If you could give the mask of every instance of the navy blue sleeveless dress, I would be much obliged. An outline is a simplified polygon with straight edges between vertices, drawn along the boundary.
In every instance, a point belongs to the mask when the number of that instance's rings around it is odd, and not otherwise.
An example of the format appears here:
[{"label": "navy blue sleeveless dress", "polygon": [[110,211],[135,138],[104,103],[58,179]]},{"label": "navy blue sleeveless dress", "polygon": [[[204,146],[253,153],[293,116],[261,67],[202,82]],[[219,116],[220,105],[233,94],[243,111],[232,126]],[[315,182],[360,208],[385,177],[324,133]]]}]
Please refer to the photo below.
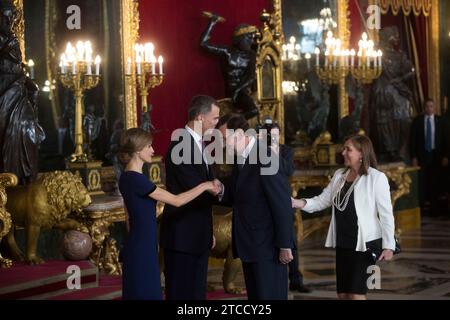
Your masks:
[{"label": "navy blue sleeveless dress", "polygon": [[119,188],[124,200],[125,205],[128,213],[130,230],[122,252],[123,264],[123,276],[122,280],[123,288],[123,293],[122,298],[128,300],[162,300],[162,295],[158,254],[157,239],[156,202],[148,196],[156,190],[156,186],[143,174],[133,171],[126,171],[121,176],[119,182]]}]

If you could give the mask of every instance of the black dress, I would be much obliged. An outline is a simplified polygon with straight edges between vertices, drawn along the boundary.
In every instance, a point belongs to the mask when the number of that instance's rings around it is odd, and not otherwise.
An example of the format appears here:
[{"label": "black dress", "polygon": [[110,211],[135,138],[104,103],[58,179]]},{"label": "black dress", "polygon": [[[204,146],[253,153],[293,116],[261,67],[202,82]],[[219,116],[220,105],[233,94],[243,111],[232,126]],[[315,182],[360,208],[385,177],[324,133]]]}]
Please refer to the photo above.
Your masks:
[{"label": "black dress", "polygon": [[122,298],[125,300],[162,300],[162,294],[160,278],[157,238],[156,205],[156,201],[150,198],[149,195],[156,190],[156,186],[144,175],[140,173],[132,171],[124,171],[120,177],[119,186],[128,214],[130,229],[122,254],[123,256],[123,294]]},{"label": "black dress", "polygon": [[[356,251],[358,232],[358,220],[354,200],[354,191],[350,195],[348,203],[344,211],[341,211],[335,207],[336,239],[336,265],[337,293],[348,293],[366,295],[368,290],[367,283],[367,279],[371,275],[367,273],[369,267],[372,263],[371,256],[366,252],[362,252]],[[340,195],[343,197],[353,182],[345,182]]]}]

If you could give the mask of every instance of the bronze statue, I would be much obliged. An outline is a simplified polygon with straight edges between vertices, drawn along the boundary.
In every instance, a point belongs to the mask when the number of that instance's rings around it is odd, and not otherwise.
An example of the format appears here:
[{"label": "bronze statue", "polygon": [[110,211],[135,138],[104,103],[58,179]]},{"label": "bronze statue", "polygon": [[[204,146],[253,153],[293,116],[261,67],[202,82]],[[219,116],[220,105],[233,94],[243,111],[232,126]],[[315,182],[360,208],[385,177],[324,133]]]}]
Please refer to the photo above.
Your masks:
[{"label": "bronze statue", "polygon": [[95,114],[95,105],[90,105],[86,107],[85,114],[83,118],[83,127],[85,139],[85,149],[88,156],[88,159],[93,160],[93,154],[92,150],[93,146],[93,141],[97,139],[100,132],[100,125],[101,127],[100,119]]},{"label": "bronze statue", "polygon": [[219,55],[224,58],[226,65],[226,74],[227,96],[231,98],[234,106],[238,110],[243,112],[246,119],[252,118],[258,115],[258,109],[251,95],[252,91],[252,86],[256,79],[256,53],[253,47],[255,43],[255,35],[258,31],[255,26],[244,24],[239,25],[235,30],[233,36],[233,46],[229,47],[218,45],[214,45],[209,42],[212,30],[217,23],[224,20],[223,18],[205,11],[204,15],[208,17],[210,21],[205,31],[201,37],[200,46],[210,52]]},{"label": "bronze statue", "polygon": [[375,80],[372,90],[371,108],[373,111],[372,116],[375,116],[375,143],[378,155],[381,161],[390,161],[403,160],[407,158],[406,150],[412,113],[411,111],[412,101],[412,93],[406,82],[414,75],[413,65],[405,53],[401,50],[397,49],[400,39],[399,32],[396,26],[383,28],[380,32],[380,44],[383,50],[383,71],[379,79]]},{"label": "bronze statue", "polygon": [[[91,203],[91,199],[86,188],[81,182],[81,178],[67,171],[63,172],[56,171],[45,173],[32,183],[26,186],[20,186],[7,189],[8,200],[6,204],[6,208],[11,216],[13,225],[7,236],[7,242],[13,259],[20,261],[24,260],[31,264],[39,264],[44,261],[37,255],[37,248],[38,240],[41,228],[51,228],[55,227],[64,230],[76,230],[87,233],[88,229],[77,221],[67,217],[72,212],[76,212],[80,217],[82,214],[82,209],[86,207]],[[26,240],[26,251],[25,256],[20,249],[15,241],[14,230],[14,226],[20,226],[25,228]]]},{"label": "bronze statue", "polygon": [[38,171],[38,146],[45,138],[45,134],[37,119],[36,103],[38,92],[38,88],[32,80],[25,75],[19,41],[14,34],[14,25],[17,19],[17,11],[11,0],[0,0],[0,127],[0,172],[9,172],[15,174],[19,179],[19,183],[24,184],[31,183]]}]

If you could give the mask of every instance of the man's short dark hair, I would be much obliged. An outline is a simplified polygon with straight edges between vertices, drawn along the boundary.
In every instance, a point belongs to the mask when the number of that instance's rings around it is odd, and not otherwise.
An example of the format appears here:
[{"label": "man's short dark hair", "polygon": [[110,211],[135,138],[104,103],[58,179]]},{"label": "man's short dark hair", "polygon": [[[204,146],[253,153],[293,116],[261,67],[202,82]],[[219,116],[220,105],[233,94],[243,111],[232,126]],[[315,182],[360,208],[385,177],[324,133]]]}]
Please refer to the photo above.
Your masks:
[{"label": "man's short dark hair", "polygon": [[203,115],[209,113],[212,109],[212,104],[217,105],[217,101],[213,98],[209,96],[203,95],[198,95],[193,97],[190,103],[188,111],[188,120],[191,121],[195,120],[195,118],[199,115]]},{"label": "man's short dark hair", "polygon": [[425,99],[424,104],[425,107],[429,102],[432,102],[434,104],[435,103],[434,99],[430,98],[426,98],[428,99]]},{"label": "man's short dark hair", "polygon": [[243,131],[247,131],[250,127],[246,119],[241,115],[234,115],[226,122],[227,126],[227,129],[237,130],[238,129],[242,129]]}]

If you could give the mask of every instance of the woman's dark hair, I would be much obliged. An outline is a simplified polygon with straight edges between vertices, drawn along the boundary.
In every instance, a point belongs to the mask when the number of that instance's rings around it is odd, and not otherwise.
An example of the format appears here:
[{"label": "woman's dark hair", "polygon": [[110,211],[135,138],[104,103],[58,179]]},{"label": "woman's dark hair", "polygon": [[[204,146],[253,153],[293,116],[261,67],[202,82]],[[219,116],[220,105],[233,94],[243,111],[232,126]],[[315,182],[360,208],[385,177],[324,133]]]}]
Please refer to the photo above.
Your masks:
[{"label": "woman's dark hair", "polygon": [[126,164],[132,159],[134,153],[142,150],[147,145],[152,143],[153,138],[151,133],[144,130],[140,128],[132,128],[125,131],[122,135],[120,141],[119,153],[118,156],[120,161]]},{"label": "woman's dark hair", "polygon": [[361,135],[352,135],[345,138],[343,142],[351,141],[353,145],[362,155],[362,161],[361,166],[359,172],[360,175],[367,175],[368,173],[369,167],[376,168],[378,164],[377,165],[377,161],[372,142],[367,136]]}]

